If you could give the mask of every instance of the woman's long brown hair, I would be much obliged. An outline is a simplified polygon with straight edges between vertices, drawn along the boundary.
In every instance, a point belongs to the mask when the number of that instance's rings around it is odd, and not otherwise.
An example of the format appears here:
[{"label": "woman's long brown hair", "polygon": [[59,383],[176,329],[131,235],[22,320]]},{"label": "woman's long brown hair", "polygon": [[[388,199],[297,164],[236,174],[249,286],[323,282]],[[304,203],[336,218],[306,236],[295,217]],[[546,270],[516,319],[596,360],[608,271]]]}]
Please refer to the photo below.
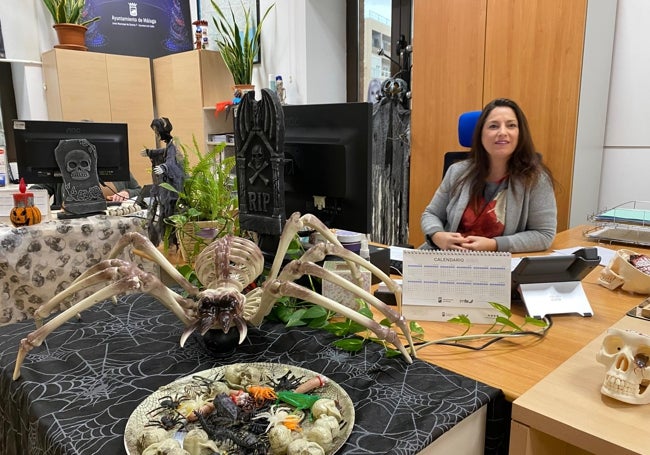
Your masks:
[{"label": "woman's long brown hair", "polygon": [[535,148],[527,119],[521,108],[512,100],[505,98],[497,98],[488,103],[483,109],[477,121],[472,138],[472,144],[468,159],[469,165],[466,171],[456,183],[451,192],[456,193],[466,182],[470,182],[470,199],[476,208],[482,199],[489,170],[489,156],[482,142],[482,130],[488,116],[495,107],[509,107],[514,111],[518,124],[519,132],[517,145],[507,164],[508,174],[510,181],[516,180],[523,183],[524,187],[528,188],[534,185],[542,174],[548,175],[552,183],[554,182],[551,172],[543,162],[541,156]]}]

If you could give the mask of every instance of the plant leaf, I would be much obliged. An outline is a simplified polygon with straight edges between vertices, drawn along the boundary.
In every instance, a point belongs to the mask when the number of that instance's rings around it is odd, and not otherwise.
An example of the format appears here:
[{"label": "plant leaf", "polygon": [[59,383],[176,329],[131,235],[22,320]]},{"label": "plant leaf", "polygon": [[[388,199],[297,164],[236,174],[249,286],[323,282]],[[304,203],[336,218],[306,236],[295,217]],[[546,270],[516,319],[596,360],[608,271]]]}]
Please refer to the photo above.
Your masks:
[{"label": "plant leaf", "polygon": [[363,347],[365,340],[360,338],[354,337],[335,341],[332,344],[337,347],[346,351],[352,352],[356,352],[360,351]]},{"label": "plant leaf", "polygon": [[521,327],[509,319],[505,318],[501,316],[497,316],[495,320],[495,322],[510,327],[516,331],[522,331]]},{"label": "plant leaf", "polygon": [[505,306],[500,304],[496,302],[488,302],[489,304],[499,312],[503,314],[508,318],[512,318],[512,313],[510,309]]},{"label": "plant leaf", "polygon": [[525,324],[528,324],[533,325],[539,327],[546,327],[549,325],[548,324],[545,320],[541,319],[534,318],[527,315],[525,318]]}]

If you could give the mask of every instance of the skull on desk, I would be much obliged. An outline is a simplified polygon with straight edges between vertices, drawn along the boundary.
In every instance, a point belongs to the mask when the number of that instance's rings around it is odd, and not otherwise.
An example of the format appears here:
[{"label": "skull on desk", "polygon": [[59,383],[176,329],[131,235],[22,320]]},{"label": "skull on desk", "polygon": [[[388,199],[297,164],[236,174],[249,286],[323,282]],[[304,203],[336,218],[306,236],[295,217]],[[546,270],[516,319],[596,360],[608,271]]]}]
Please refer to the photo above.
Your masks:
[{"label": "skull on desk", "polygon": [[610,328],[597,355],[597,360],[608,368],[601,390],[601,393],[617,400],[632,404],[645,404],[650,403],[650,390],[648,386],[650,382],[650,336],[635,331]]}]

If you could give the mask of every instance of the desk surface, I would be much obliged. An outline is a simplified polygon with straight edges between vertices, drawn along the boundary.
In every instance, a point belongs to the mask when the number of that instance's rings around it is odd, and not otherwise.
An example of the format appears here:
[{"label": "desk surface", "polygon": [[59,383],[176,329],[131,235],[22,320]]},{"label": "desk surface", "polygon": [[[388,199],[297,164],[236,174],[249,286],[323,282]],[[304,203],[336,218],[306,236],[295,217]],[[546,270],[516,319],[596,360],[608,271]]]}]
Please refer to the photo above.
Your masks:
[{"label": "desk surface", "polygon": [[[552,316],[553,325],[542,340],[532,338],[503,340],[481,351],[471,351],[459,348],[439,345],[426,347],[418,351],[419,358],[451,370],[503,390],[507,399],[512,401],[521,395],[596,337],[624,316],[626,312],[641,302],[646,297],[619,290],[611,291],[598,284],[597,279],[603,267],[599,266],[583,279],[583,286],[594,313],[592,317],[585,318],[572,314]],[[582,246],[599,246],[617,249],[622,247],[594,243],[586,239],[582,234],[587,226],[579,226],[557,234],[550,251],[554,250]],[[462,334],[462,327],[444,322],[422,322],[427,341]],[[513,313],[519,316],[525,315],[524,304],[517,303],[512,306]],[[650,250],[629,246],[625,248],[650,254]]]},{"label": "desk surface", "polygon": [[[35,327],[28,321],[0,327],[0,425],[0,447],[5,455],[32,453],[52,454],[124,454],[123,435],[127,419],[140,402],[159,387],[189,374],[225,364],[244,362],[268,362],[290,364],[322,373],[334,380],[348,393],[355,405],[355,424],[353,433],[338,454],[396,453],[407,455],[419,452],[446,431],[483,406],[498,403],[503,395],[496,389],[422,361],[408,365],[402,358],[386,358],[382,346],[371,342],[359,354],[350,354],[330,346],[336,337],[326,332],[302,327],[286,328],[281,324],[269,322],[258,328],[250,328],[248,338],[233,353],[217,358],[209,356],[201,345],[201,338],[193,335],[182,349],[177,345],[184,327],[172,314],[150,296],[138,294],[121,299],[117,305],[104,302],[83,313],[80,321],[70,321],[52,333],[41,347],[35,349],[26,357],[19,381],[11,380],[19,340]],[[486,434],[486,454],[491,443],[503,445],[505,436],[493,434],[508,427],[510,416],[502,415],[495,419],[494,410],[488,410],[494,423]]]},{"label": "desk surface", "polygon": [[[606,332],[604,332],[514,402],[512,412],[513,420],[535,431],[560,439],[572,447],[577,447],[595,454],[650,454],[650,434],[647,428],[650,417],[650,405],[633,405],[615,400],[600,393],[607,368],[595,360]],[[550,442],[551,452],[545,452],[536,445],[545,439],[536,433],[532,440],[514,438],[510,445],[511,453],[561,453],[556,442]],[[650,332],[650,322],[636,318],[626,316],[613,327],[644,333]],[[558,400],[558,390],[563,395]],[[533,447],[526,452],[531,443]]]}]

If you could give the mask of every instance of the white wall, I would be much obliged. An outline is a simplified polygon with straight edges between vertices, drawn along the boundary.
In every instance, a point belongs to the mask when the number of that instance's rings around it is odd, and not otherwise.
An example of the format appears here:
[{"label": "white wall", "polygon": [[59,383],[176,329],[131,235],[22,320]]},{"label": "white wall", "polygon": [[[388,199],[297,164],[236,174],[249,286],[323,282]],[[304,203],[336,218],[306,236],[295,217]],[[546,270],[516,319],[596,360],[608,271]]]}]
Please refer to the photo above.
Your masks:
[{"label": "white wall", "polygon": [[262,27],[262,63],[254,68],[254,84],[258,87],[268,87],[268,74],[281,74],[287,94],[287,102],[291,104],[306,104],[346,102],[346,39],[345,0],[285,0],[281,1],[260,0],[260,14],[263,14],[268,6],[276,3]]},{"label": "white wall", "polygon": [[576,136],[569,227],[584,224],[599,208],[599,188],[603,166],[603,152],[608,103],[608,95],[611,81],[613,44],[615,37],[617,1],[611,0],[588,0],[580,90],[579,111]]},{"label": "white wall", "polygon": [[630,201],[650,201],[650,179],[647,174],[650,167],[650,51],[647,46],[650,41],[650,3],[646,0],[621,0],[618,4],[613,64],[606,129],[602,173],[600,184],[599,207],[603,209]]}]

